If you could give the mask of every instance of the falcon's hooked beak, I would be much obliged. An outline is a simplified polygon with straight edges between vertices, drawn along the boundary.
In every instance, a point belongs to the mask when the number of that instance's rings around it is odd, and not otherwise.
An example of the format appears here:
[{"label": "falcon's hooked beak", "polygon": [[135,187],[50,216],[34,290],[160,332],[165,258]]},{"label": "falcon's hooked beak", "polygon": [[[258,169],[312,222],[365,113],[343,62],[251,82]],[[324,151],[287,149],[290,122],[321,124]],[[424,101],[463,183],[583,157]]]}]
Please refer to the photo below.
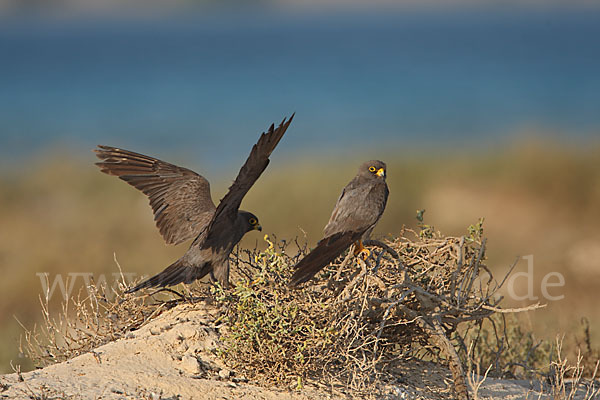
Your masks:
[{"label": "falcon's hooked beak", "polygon": [[256,224],[253,228],[255,230],[262,231],[262,226],[260,224]]},{"label": "falcon's hooked beak", "polygon": [[380,177],[385,177],[385,172],[384,168],[381,168],[377,170],[376,175]]}]

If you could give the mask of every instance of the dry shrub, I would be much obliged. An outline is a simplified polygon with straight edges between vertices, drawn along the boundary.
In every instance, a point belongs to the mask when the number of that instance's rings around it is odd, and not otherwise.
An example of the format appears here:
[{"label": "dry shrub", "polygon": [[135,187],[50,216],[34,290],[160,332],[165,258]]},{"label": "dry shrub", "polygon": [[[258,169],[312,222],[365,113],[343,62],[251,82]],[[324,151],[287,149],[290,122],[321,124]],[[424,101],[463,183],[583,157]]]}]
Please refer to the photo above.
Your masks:
[{"label": "dry shrub", "polygon": [[591,335],[589,321],[587,318],[582,318],[580,326],[581,331],[581,335],[575,335],[575,348],[577,348],[578,358],[581,358],[580,363],[584,370],[583,375],[585,378],[591,378],[600,358],[600,350],[597,348],[592,346]]},{"label": "dry shrub", "polygon": [[352,250],[328,266],[308,284],[299,289],[288,288],[288,283],[294,265],[302,254],[291,257],[285,253],[285,243],[269,242],[269,247],[264,253],[246,252],[236,258],[240,277],[232,290],[215,289],[216,298],[224,310],[222,336],[222,356],[229,365],[253,379],[282,386],[300,386],[308,380],[347,387],[360,392],[372,391],[377,383],[394,380],[394,367],[415,357],[447,363],[453,375],[456,395],[460,398],[467,398],[466,375],[459,355],[470,330],[461,328],[478,323],[496,313],[521,311],[500,309],[497,291],[505,280],[497,282],[485,265],[485,241],[482,237],[482,221],[478,221],[464,237],[445,237],[421,222],[419,231],[403,230],[401,237],[384,242],[367,241],[372,255],[364,261],[351,256]]},{"label": "dry shrub", "polygon": [[[79,291],[77,296],[66,300],[57,314],[51,312],[49,306],[50,299],[49,291],[40,297],[43,320],[43,324],[29,329],[22,325],[25,332],[20,345],[20,351],[28,356],[38,368],[60,362],[88,352],[102,345],[125,336],[130,331],[136,329],[172,305],[172,302],[160,302],[152,301],[147,297],[123,296],[123,292],[128,287],[122,274],[118,287],[108,287],[105,282],[100,284],[92,283]],[[46,288],[51,287],[47,283]]]},{"label": "dry shrub", "polygon": [[[489,317],[476,323],[467,325],[466,329],[462,329],[458,340],[462,343],[469,343],[472,349],[467,362],[474,362],[490,368],[490,376],[512,379],[525,379],[538,378],[547,373],[551,360],[552,348],[551,344],[545,341],[537,340],[532,332],[524,329],[517,316],[496,313]],[[462,348],[458,350],[461,356],[465,355]]]},{"label": "dry shrub", "polygon": [[[600,389],[596,380],[600,360],[597,359],[591,370],[584,362],[584,358],[579,352],[574,363],[569,363],[568,359],[563,356],[563,338],[557,338],[555,353],[556,359],[550,363],[550,372],[548,376],[551,384],[550,393],[555,400],[572,400],[576,399],[589,400],[598,398],[600,395]],[[584,379],[586,372],[590,379],[588,380]]]}]

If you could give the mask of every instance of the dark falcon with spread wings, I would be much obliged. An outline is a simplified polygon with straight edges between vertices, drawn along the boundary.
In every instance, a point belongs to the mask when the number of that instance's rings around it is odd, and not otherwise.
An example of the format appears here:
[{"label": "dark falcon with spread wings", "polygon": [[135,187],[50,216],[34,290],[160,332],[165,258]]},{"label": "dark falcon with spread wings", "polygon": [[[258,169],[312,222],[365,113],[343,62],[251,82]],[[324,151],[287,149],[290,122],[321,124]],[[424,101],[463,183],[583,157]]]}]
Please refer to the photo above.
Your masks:
[{"label": "dark falcon with spread wings", "polygon": [[190,283],[209,274],[213,280],[217,280],[224,286],[228,286],[229,268],[229,256],[234,247],[248,231],[261,230],[258,218],[250,212],[239,210],[243,198],[269,164],[269,157],[286,131],[294,116],[288,119],[284,119],[278,127],[271,125],[269,130],[261,135],[226,195],[216,208],[211,198],[209,182],[202,176],[190,170],[148,156],[117,148],[106,146],[99,146],[94,151],[102,161],[97,163],[103,173],[116,176],[138,189],[148,196],[159,231],[168,244],[177,244],[192,238],[195,238],[187,252],[179,259],[158,274],[142,282],[126,292],[131,293],[143,288],[172,286],[181,283]]},{"label": "dark falcon with spread wings", "polygon": [[372,160],[364,163],[359,168],[357,174],[343,190],[336,204],[329,221],[324,230],[324,237],[311,252],[296,265],[296,270],[291,279],[290,284],[294,286],[308,281],[319,271],[331,262],[353,243],[356,243],[355,254],[369,251],[363,248],[362,237],[368,237],[383,213],[385,208],[389,192],[386,182],[386,165],[382,161]]}]

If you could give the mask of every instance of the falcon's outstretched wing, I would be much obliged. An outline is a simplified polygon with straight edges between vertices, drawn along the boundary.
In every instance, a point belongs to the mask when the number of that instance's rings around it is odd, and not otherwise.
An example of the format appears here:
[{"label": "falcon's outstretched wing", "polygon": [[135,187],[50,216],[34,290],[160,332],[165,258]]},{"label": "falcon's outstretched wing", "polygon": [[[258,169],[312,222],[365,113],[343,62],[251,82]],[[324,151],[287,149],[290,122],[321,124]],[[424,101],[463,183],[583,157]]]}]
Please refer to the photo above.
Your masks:
[{"label": "falcon's outstretched wing", "polygon": [[197,236],[208,224],[214,215],[215,207],[210,194],[210,184],[205,178],[190,170],[141,154],[113,147],[100,145],[94,151],[101,162],[96,163],[104,173],[116,176],[138,189],[148,196],[150,204],[154,212],[154,219],[161,234],[168,244],[177,244]]},{"label": "falcon's outstretched wing", "polygon": [[295,114],[293,114],[288,120],[284,119],[277,128],[272,124],[267,133],[262,133],[258,141],[253,147],[249,156],[245,163],[241,168],[234,182],[230,187],[227,193],[223,198],[217,208],[211,226],[218,217],[227,216],[233,220],[237,217],[237,213],[243,198],[265,169],[269,163],[269,157],[283,136],[293,119]]}]

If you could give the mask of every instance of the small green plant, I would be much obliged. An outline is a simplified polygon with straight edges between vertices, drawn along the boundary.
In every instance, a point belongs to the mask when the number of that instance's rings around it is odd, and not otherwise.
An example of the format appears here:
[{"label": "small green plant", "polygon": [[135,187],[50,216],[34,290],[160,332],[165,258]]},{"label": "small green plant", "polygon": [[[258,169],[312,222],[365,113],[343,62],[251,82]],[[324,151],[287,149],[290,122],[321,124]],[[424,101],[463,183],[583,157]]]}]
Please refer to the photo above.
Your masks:
[{"label": "small green plant", "polygon": [[426,210],[424,209],[420,209],[416,211],[416,218],[418,222],[417,226],[418,226],[420,230],[419,233],[420,237],[427,239],[431,239],[433,238],[435,233],[435,229],[433,226],[425,224],[424,221],[424,214]]},{"label": "small green plant", "polygon": [[484,219],[483,217],[479,219],[477,223],[473,224],[468,227],[468,240],[473,241],[481,241],[483,237],[483,227]]}]

